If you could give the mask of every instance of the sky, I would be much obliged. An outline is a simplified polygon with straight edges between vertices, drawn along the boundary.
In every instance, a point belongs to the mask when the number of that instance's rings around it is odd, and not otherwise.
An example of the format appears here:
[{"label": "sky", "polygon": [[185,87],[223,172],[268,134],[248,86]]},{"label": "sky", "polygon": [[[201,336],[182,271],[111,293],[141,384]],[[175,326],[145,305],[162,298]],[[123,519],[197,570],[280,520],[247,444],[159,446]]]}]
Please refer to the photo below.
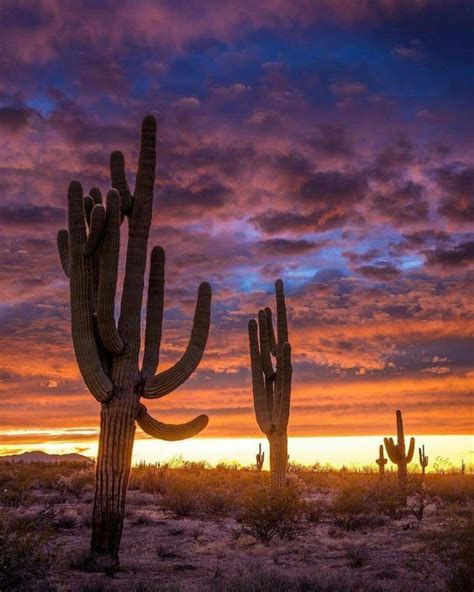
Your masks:
[{"label": "sky", "polygon": [[96,432],[99,408],[80,378],[72,350],[67,285],[56,251],[55,233],[66,224],[66,194],[69,181],[76,178],[88,187],[109,188],[108,159],[112,149],[124,151],[131,183],[136,167],[140,120],[148,112],[157,116],[159,132],[158,165],[150,246],[163,245],[168,259],[161,370],[174,363],[187,345],[198,283],[209,280],[213,288],[212,326],[206,353],[195,375],[175,393],[148,405],[153,415],[167,422],[183,422],[203,412],[211,417],[203,437],[259,437],[253,410],[248,353],[247,323],[263,306],[274,305],[273,281],[281,276],[286,286],[294,371],[290,436],[355,436],[394,433],[395,409],[402,408],[407,428],[416,434],[459,435],[472,433],[473,358],[474,164],[473,146],[474,10],[472,2],[423,0],[264,0],[260,2],[116,0],[3,0],[0,7],[0,326],[0,442],[3,447],[30,449],[47,442],[73,440],[78,451]]}]

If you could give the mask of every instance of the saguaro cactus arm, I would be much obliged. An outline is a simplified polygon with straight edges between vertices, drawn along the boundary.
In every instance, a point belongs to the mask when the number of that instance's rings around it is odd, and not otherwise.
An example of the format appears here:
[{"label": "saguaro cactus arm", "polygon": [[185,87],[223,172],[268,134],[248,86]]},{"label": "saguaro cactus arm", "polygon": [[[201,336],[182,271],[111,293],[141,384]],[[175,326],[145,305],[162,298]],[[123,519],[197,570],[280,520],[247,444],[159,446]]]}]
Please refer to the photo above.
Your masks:
[{"label": "saguaro cactus arm", "polygon": [[148,116],[144,118],[142,126],[141,145],[134,197],[132,214],[129,220],[129,233],[123,289],[118,327],[119,333],[129,346],[132,359],[138,361],[140,346],[140,316],[143,297],[144,281],[147,253],[147,243],[151,221],[153,200],[153,191],[155,176],[156,146],[156,122],[154,117]]},{"label": "saguaro cactus arm", "polygon": [[172,367],[162,372],[155,376],[145,384],[143,395],[146,398],[160,398],[168,394],[177,388],[189,378],[200,363],[208,337],[210,321],[210,310],[212,294],[210,285],[204,281],[199,287],[193,324],[191,335],[187,348],[180,360]]},{"label": "saguaro cactus arm", "polygon": [[384,442],[388,457],[389,457],[392,463],[397,464],[400,462],[400,458],[398,448],[395,444],[392,437],[389,438],[384,438]]},{"label": "saguaro cactus arm", "polygon": [[60,258],[61,265],[66,276],[68,279],[70,276],[70,266],[69,243],[69,234],[67,229],[61,229],[57,235],[57,245]]},{"label": "saguaro cactus arm", "polygon": [[145,378],[153,377],[157,369],[159,362],[160,347],[162,334],[163,309],[164,305],[165,265],[165,251],[159,246],[153,248],[150,260],[150,268],[147,301],[146,325],[145,338],[144,355],[142,367],[142,373]]},{"label": "saguaro cactus arm", "polygon": [[102,368],[94,335],[92,301],[92,276],[90,259],[85,257],[83,251],[86,240],[86,223],[83,204],[83,192],[81,184],[73,180],[70,185],[68,193],[69,225],[70,282],[71,300],[71,318],[73,345],[80,371],[87,386],[96,399],[101,402],[107,401],[112,395],[112,384]]},{"label": "saguaro cactus arm", "polygon": [[415,438],[413,437],[411,437],[408,451],[406,455],[406,462],[409,463],[412,461],[414,455],[415,445]]},{"label": "saguaro cactus arm", "polygon": [[145,406],[140,404],[137,418],[137,422],[143,431],[155,438],[170,441],[176,441],[186,439],[195,435],[201,431],[207,426],[209,419],[207,415],[201,415],[190,421],[183,424],[167,424],[156,420],[150,416]]},{"label": "saguaro cactus arm", "polygon": [[115,320],[115,298],[117,281],[120,241],[120,196],[116,190],[112,190],[107,193],[106,208],[107,219],[104,238],[101,250],[97,305],[97,319],[99,334],[102,342],[107,351],[113,355],[119,355],[124,352],[125,344],[118,332]]},{"label": "saguaro cactus arm", "polygon": [[253,397],[257,423],[262,431],[267,435],[271,434],[274,430],[274,426],[272,422],[267,400],[262,363],[262,358],[259,347],[258,336],[258,326],[256,321],[253,319],[249,321],[248,328],[252,383]]},{"label": "saguaro cactus arm", "polygon": [[278,423],[279,427],[286,429],[289,420],[291,392],[292,376],[291,353],[291,345],[287,342],[282,345],[282,369],[281,392]]},{"label": "saguaro cactus arm", "polygon": [[103,236],[106,224],[106,212],[104,208],[101,204],[95,204],[91,212],[89,233],[82,253],[87,257],[93,254],[97,248]]},{"label": "saguaro cactus arm", "polygon": [[121,201],[121,212],[122,216],[129,215],[132,210],[133,200],[126,177],[125,168],[125,161],[122,152],[118,151],[114,151],[111,155],[110,160],[110,167],[112,187],[116,189],[119,192]]}]

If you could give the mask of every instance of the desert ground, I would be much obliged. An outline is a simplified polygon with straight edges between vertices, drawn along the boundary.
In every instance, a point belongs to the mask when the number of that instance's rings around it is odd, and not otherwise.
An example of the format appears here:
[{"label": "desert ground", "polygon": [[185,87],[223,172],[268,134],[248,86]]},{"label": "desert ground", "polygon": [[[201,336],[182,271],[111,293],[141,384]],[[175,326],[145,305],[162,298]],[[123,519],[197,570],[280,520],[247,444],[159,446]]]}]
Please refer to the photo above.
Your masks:
[{"label": "desert ground", "polygon": [[87,559],[94,484],[94,468],[67,463],[49,464],[0,463],[0,590],[80,592],[120,591],[143,592],[271,592],[358,592],[472,591],[474,540],[472,520],[473,475],[453,471],[410,475],[407,507],[400,506],[396,485],[396,474],[389,472],[382,481],[374,468],[362,471],[334,470],[329,467],[291,467],[289,487],[275,494],[268,489],[268,472],[230,466],[210,467],[181,461],[170,465],[141,465],[134,468],[130,481],[119,572],[107,574],[90,572]]}]

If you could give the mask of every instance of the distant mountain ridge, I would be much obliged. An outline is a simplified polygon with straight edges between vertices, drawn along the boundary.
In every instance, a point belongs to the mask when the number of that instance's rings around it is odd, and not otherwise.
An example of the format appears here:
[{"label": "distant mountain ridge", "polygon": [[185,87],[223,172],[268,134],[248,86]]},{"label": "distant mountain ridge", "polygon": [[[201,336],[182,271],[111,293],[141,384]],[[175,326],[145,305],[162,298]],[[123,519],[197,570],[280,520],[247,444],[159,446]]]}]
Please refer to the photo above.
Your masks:
[{"label": "distant mountain ridge", "polygon": [[94,461],[90,458],[77,453],[63,454],[51,454],[41,451],[30,451],[24,453],[2,456],[0,456],[0,462],[17,462],[32,463],[37,462],[52,463],[65,462],[86,463],[93,464]]}]

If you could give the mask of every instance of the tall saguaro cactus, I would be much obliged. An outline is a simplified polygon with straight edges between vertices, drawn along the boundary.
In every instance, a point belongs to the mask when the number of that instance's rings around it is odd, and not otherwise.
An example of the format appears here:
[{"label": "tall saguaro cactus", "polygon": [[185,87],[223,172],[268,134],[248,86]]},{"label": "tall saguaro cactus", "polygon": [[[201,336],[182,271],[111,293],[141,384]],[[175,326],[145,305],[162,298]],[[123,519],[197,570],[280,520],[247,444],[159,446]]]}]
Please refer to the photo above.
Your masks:
[{"label": "tall saguaro cactus", "polygon": [[420,465],[422,469],[422,475],[424,476],[426,471],[426,467],[427,467],[429,462],[429,458],[425,453],[425,447],[423,444],[422,446],[419,450],[419,459]]},{"label": "tall saguaro cactus", "polygon": [[[195,435],[207,425],[209,417],[202,415],[187,423],[179,425],[168,425],[152,418],[140,400],[160,398],[183,384],[199,364],[207,341],[210,319],[211,287],[203,282],[199,288],[192,332],[188,347],[179,361],[172,367],[155,375],[159,360],[163,312],[165,254],[161,247],[152,248],[150,263],[143,360],[140,367],[141,332],[140,327],[149,231],[151,225],[156,161],[156,121],[151,115],[143,120],[140,152],[135,191],[131,193],[126,178],[124,158],[121,152],[112,152],[110,163],[113,189],[108,192],[104,208],[99,189],[93,189],[84,197],[81,185],[76,181],[71,182],[68,193],[68,211],[69,229],[58,232],[58,245],[62,266],[70,282],[72,338],[77,362],[86,386],[101,405],[101,415],[91,542],[91,553],[98,566],[112,568],[117,566],[136,423],[149,435],[162,440],[181,440]],[[128,244],[119,318],[115,321],[115,296],[117,284],[120,237],[120,223],[128,217]]]},{"label": "tall saguaro cactus", "polygon": [[[267,308],[258,312],[258,323],[253,318],[248,325],[254,406],[258,425],[269,441],[270,453],[270,471],[272,487],[277,488],[285,486],[287,477],[288,459],[288,443],[287,428],[289,419],[292,375],[291,354],[291,347],[288,341],[288,327],[283,283],[280,279],[275,282],[276,297],[277,327],[277,335],[275,339],[271,310]],[[273,366],[272,357],[276,359],[276,367]]]},{"label": "tall saguaro cactus", "polygon": [[397,444],[394,443],[393,438],[384,438],[385,447],[391,462],[397,465],[399,489],[402,501],[406,501],[407,469],[407,465],[412,461],[415,447],[415,439],[411,436],[408,451],[406,452],[404,430],[401,410],[396,410],[397,428]]},{"label": "tall saguaro cactus", "polygon": [[387,458],[384,457],[384,446],[381,444],[379,447],[379,456],[376,460],[376,462],[379,468],[379,476],[382,480],[383,479],[385,474],[385,465],[388,463]]}]

